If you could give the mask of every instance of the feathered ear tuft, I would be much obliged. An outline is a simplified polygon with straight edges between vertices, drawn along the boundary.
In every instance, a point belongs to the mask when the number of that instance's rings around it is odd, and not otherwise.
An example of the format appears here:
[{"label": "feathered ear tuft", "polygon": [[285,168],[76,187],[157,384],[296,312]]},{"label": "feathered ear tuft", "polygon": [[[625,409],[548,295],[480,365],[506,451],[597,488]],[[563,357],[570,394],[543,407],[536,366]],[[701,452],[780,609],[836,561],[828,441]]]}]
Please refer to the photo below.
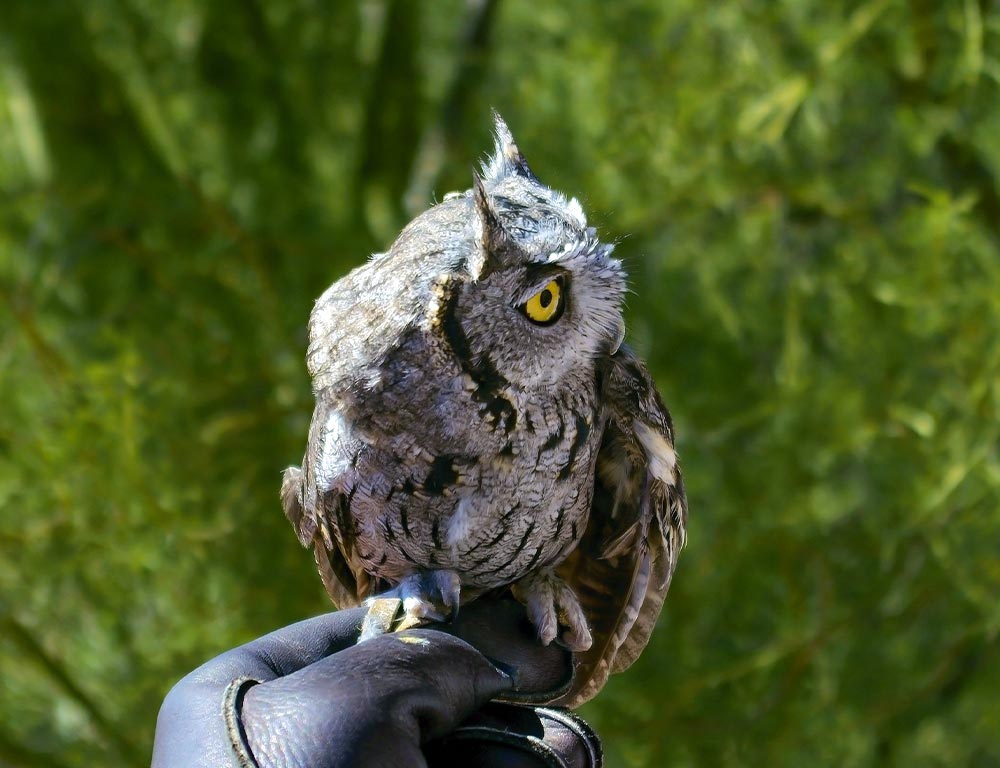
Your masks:
[{"label": "feathered ear tuft", "polygon": [[481,177],[473,170],[472,198],[477,220],[477,249],[470,258],[468,267],[473,279],[480,280],[499,267],[503,253],[509,248],[510,240],[490,200]]},{"label": "feathered ear tuft", "polygon": [[510,176],[515,175],[537,182],[538,180],[531,170],[516,144],[509,128],[499,113],[493,110],[494,124],[494,138],[495,144],[494,153],[483,166],[483,176],[487,181],[494,182]]}]

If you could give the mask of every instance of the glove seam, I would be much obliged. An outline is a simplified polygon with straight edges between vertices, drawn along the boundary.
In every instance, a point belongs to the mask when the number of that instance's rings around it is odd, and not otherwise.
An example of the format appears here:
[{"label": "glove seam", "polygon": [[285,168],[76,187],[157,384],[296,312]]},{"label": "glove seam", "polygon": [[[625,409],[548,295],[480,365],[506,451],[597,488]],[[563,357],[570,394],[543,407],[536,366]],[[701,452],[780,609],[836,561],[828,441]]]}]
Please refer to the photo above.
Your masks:
[{"label": "glove seam", "polygon": [[225,690],[223,698],[223,713],[228,738],[239,768],[260,768],[250,748],[241,715],[243,700],[247,691],[261,681],[245,677],[232,680]]}]

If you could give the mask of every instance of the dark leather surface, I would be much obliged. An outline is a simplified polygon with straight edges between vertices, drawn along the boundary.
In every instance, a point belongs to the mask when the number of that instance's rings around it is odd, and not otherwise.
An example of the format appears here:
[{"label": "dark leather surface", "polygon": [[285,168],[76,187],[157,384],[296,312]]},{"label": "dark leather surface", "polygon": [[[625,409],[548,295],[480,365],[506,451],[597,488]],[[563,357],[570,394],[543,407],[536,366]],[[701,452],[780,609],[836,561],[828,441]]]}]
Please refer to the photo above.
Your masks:
[{"label": "dark leather surface", "polygon": [[[159,714],[153,758],[153,768],[241,765],[265,768],[426,765],[425,747],[430,765],[484,765],[595,765],[585,759],[594,752],[581,732],[538,709],[486,703],[499,696],[516,701],[545,701],[555,699],[572,678],[572,657],[561,648],[539,644],[521,606],[512,600],[483,600],[464,607],[455,623],[391,634],[355,645],[365,610],[357,609],[336,612],[291,625],[218,657],[183,678],[166,697]],[[551,743],[560,763],[534,746]]]}]

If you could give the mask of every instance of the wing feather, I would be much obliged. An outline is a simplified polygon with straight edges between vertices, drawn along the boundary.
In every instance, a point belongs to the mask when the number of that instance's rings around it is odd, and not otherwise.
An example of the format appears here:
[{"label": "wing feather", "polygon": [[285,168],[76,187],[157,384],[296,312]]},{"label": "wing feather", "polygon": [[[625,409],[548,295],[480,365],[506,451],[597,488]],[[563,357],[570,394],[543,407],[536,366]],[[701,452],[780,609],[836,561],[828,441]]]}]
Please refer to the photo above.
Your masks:
[{"label": "wing feather", "polygon": [[351,555],[354,551],[353,523],[349,513],[347,497],[336,487],[336,477],[324,478],[323,486],[329,485],[332,489],[322,488],[316,471],[330,463],[327,451],[331,450],[330,432],[333,407],[320,397],[317,402],[310,428],[308,443],[301,469],[289,466],[285,471],[281,491],[282,503],[286,514],[303,546],[312,546],[319,573],[329,595],[339,609],[357,605],[367,596],[370,588],[370,578]]},{"label": "wing feather", "polygon": [[579,546],[558,570],[579,598],[591,624],[594,645],[586,652],[577,654],[576,677],[573,688],[559,703],[575,707],[595,696],[612,674],[628,668],[644,650],[660,613],[685,535],[687,511],[681,474],[674,447],[671,418],[642,362],[624,347],[611,360],[603,382],[607,422],[598,458],[593,501],[588,527]]}]

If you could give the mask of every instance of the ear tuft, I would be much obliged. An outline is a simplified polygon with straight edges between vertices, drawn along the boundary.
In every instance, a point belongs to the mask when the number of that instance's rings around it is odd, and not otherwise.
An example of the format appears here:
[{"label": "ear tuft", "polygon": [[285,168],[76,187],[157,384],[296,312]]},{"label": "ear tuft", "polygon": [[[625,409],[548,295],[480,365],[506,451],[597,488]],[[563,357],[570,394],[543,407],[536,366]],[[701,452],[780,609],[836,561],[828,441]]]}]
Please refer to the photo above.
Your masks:
[{"label": "ear tuft", "polygon": [[518,148],[509,128],[506,123],[497,111],[493,109],[494,127],[494,137],[495,145],[493,154],[483,166],[483,176],[487,181],[494,182],[515,175],[537,182],[539,182],[528,165],[523,155]]},{"label": "ear tuft", "polygon": [[495,210],[492,205],[482,178],[473,170],[472,198],[477,220],[477,248],[469,261],[469,270],[474,280],[482,279],[495,269],[500,254],[509,243],[509,239]]}]

